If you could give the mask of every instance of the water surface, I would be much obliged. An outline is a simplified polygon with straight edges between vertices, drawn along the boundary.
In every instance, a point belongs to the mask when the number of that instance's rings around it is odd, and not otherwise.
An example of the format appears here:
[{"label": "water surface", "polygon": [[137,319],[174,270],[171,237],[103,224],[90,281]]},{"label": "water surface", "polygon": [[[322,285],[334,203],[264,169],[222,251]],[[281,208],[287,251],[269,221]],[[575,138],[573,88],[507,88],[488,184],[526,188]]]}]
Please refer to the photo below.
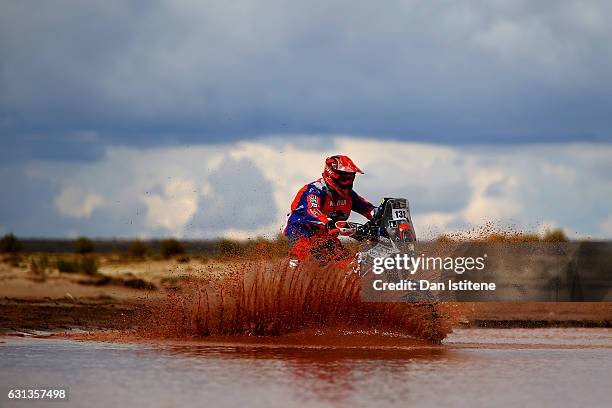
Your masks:
[{"label": "water surface", "polygon": [[612,329],[471,329],[457,331],[447,339],[442,348],[392,349],[277,348],[238,344],[215,346],[199,342],[154,344],[150,343],[127,344],[77,341],[73,340],[5,337],[0,339],[0,385],[3,390],[0,406],[38,406],[31,402],[8,402],[5,391],[8,387],[57,386],[70,387],[70,402],[46,403],[51,406],[133,407],[225,407],[246,406],[250,407],[389,406],[450,406],[463,407],[486,406],[540,407],[545,406],[610,406],[612,377]]}]

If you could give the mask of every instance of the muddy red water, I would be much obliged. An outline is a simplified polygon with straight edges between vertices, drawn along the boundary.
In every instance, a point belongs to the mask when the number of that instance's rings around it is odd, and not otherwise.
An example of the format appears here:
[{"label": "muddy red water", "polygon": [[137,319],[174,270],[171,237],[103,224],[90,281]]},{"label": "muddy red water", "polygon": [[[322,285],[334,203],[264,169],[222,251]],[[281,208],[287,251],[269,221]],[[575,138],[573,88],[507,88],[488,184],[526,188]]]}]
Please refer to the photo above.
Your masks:
[{"label": "muddy red water", "polygon": [[166,299],[147,308],[138,325],[132,330],[82,332],[36,338],[0,337],[1,406],[23,406],[23,401],[7,400],[7,390],[37,387],[68,387],[70,398],[60,406],[91,407],[124,406],[162,407],[179,406],[297,406],[462,406],[607,406],[609,402],[609,379],[612,362],[612,329],[489,329],[451,330],[457,315],[454,305],[361,303],[357,277],[341,269],[287,269],[281,264],[259,263],[228,271],[221,276],[187,281]]},{"label": "muddy red water", "polygon": [[489,406],[560,407],[609,407],[609,386],[612,363],[612,329],[469,329],[459,330],[447,337],[441,346],[351,347],[322,346],[312,347],[235,342],[213,344],[196,340],[142,340],[135,343],[86,341],[52,338],[0,338],[0,382],[3,394],[0,406],[24,406],[24,402],[8,401],[6,389],[48,386],[69,387],[70,401],[52,406],[97,407],[117,406],[150,407],[242,406],[257,407],[281,406],[286,407],[446,406],[461,407]]},{"label": "muddy red water", "polygon": [[[324,338],[336,337],[348,341],[347,331],[357,334],[350,341],[372,341],[380,332],[400,338],[412,338],[437,345],[450,331],[457,318],[451,305],[416,303],[374,303],[362,302],[360,298],[360,277],[344,265],[332,264],[322,268],[317,265],[304,263],[297,268],[290,268],[285,260],[274,263],[266,262],[253,262],[233,266],[219,276],[195,277],[184,281],[178,290],[148,309],[148,313],[132,334],[144,338],[175,338],[221,336],[283,336],[299,334],[301,341],[318,343]],[[315,336],[323,332],[327,336]]]}]

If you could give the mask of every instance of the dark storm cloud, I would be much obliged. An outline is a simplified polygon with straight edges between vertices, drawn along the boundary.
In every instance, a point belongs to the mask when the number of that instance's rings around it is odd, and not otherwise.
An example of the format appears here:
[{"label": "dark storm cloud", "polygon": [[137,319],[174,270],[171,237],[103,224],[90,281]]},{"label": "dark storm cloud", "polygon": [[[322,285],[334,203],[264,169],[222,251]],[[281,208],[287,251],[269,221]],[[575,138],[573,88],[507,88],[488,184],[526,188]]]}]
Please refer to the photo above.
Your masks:
[{"label": "dark storm cloud", "polygon": [[58,159],[99,157],[91,143],[64,149],[56,142],[64,136],[80,132],[94,132],[102,144],[145,145],[218,142],[269,134],[340,133],[448,143],[562,141],[589,140],[612,141],[612,58],[609,50],[612,29],[604,17],[612,11],[608,2],[549,1],[533,2],[384,2],[296,2],[208,1],[146,2],[134,1],[83,2],[59,1],[49,2],[17,1],[2,2],[0,17],[0,131],[3,139],[35,134],[48,136],[35,147],[19,142],[15,150],[40,155],[39,148]]},{"label": "dark storm cloud", "polygon": [[0,203],[0,226],[7,231],[19,231],[22,235],[53,236],[69,233],[62,224],[58,234],[57,223],[53,222],[56,217],[51,198],[59,191],[58,186],[46,181],[36,181],[24,175],[24,169],[6,164],[0,168],[0,176],[3,181]]},{"label": "dark storm cloud", "polygon": [[104,141],[97,138],[90,134],[85,133],[83,134],[55,135],[26,134],[22,135],[7,135],[3,137],[0,153],[0,160],[7,161],[19,161],[31,159],[40,160],[69,161],[87,161],[100,159],[104,154]]}]

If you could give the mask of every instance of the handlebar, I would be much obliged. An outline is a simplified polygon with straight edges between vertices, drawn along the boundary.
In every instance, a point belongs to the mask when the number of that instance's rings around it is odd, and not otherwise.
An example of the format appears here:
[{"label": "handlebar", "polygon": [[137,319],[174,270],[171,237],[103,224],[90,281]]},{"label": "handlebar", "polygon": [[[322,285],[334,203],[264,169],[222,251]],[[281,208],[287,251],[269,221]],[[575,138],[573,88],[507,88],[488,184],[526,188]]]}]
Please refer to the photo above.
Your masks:
[{"label": "handlebar", "polygon": [[343,221],[339,221],[334,224],[336,228],[328,230],[331,233],[336,233],[345,236],[349,236],[355,239],[360,241],[368,239],[374,239],[378,238],[379,227],[369,220],[366,224],[362,224],[354,222]]}]

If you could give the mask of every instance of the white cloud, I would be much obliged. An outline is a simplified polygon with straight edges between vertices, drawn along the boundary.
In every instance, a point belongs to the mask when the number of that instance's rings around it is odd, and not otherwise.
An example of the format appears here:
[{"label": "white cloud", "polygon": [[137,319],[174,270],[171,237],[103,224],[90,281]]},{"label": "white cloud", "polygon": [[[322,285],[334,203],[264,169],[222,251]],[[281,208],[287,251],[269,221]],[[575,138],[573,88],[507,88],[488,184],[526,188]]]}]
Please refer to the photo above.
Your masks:
[{"label": "white cloud", "polygon": [[419,214],[413,216],[413,220],[418,239],[427,238],[431,238],[453,229],[453,224],[460,220],[460,215],[456,213],[428,212],[427,213]]},{"label": "white cloud", "polygon": [[[611,236],[608,204],[612,199],[612,181],[609,176],[609,159],[612,155],[612,145],[566,144],[455,147],[418,143],[385,141],[341,135],[325,139],[309,137],[288,141],[279,136],[257,141],[223,145],[208,145],[166,148],[109,148],[105,157],[99,161],[86,164],[37,163],[28,173],[33,177],[66,186],[55,202],[63,214],[90,219],[88,234],[95,235],[96,222],[116,221],[116,236],[158,235],[170,233],[187,237],[246,236],[277,233],[284,221],[292,200],[301,186],[320,177],[325,156],[337,153],[348,154],[367,173],[356,178],[356,191],[374,203],[384,196],[408,197],[419,236],[429,236],[493,222],[534,231],[542,224],[559,226],[574,235]],[[94,217],[103,213],[105,218]]]},{"label": "white cloud", "polygon": [[[461,213],[464,219],[475,225],[483,223],[488,221],[514,217],[518,215],[521,209],[520,206],[521,201],[517,194],[518,182],[516,177],[499,170],[485,169],[479,168],[471,177],[470,183],[472,188],[472,196],[469,205]],[[490,190],[496,190],[494,193]]]},{"label": "white cloud", "polygon": [[147,220],[150,226],[155,227],[162,227],[174,233],[179,236],[183,235],[184,227],[195,214],[198,206],[198,194],[195,190],[195,184],[192,180],[179,179],[175,179],[166,183],[163,194],[158,194],[145,196],[143,199],[147,206]]},{"label": "white cloud", "polygon": [[259,228],[253,229],[244,229],[228,228],[223,230],[220,236],[221,237],[229,239],[243,240],[252,239],[259,237],[273,238],[282,231],[281,226],[275,222],[275,223],[269,225],[265,225]]},{"label": "white cloud", "polygon": [[57,210],[64,216],[74,218],[89,218],[94,210],[104,205],[105,201],[101,195],[91,192],[86,191],[76,186],[67,186],[62,189],[59,195],[55,198],[54,203]]},{"label": "white cloud", "polygon": [[558,178],[560,180],[564,180],[572,183],[576,181],[577,175],[575,169],[567,165],[563,165],[551,163],[545,163],[542,165],[542,169],[545,174]]},{"label": "white cloud", "polygon": [[203,196],[210,196],[213,192],[212,187],[209,182],[204,182],[206,183],[203,183],[200,190]]}]

